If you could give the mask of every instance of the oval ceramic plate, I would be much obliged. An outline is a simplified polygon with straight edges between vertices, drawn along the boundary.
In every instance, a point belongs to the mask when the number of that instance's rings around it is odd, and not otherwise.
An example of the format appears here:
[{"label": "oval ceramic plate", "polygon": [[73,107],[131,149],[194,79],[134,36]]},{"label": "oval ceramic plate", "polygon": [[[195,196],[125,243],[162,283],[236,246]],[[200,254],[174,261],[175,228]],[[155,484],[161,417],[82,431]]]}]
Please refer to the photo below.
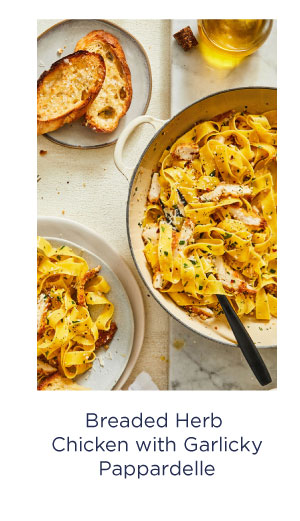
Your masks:
[{"label": "oval ceramic plate", "polygon": [[108,297],[115,306],[114,320],[116,321],[118,329],[107,351],[103,349],[97,350],[97,358],[88,372],[76,379],[77,383],[94,390],[101,390],[120,389],[125,382],[134,366],[142,345],[144,334],[144,311],[142,298],[137,284],[128,267],[118,254],[96,234],[85,227],[75,222],[59,218],[41,217],[38,221],[38,234],[48,239],[55,246],[65,244],[69,246],[77,253],[86,259],[90,267],[100,264],[101,268],[100,274],[104,276],[111,288]]},{"label": "oval ceramic plate", "polygon": [[[59,59],[72,53],[78,40],[93,30],[104,30],[114,35],[119,41],[123,49],[131,72],[133,93],[131,105],[126,115],[120,120],[120,124],[113,133],[97,133],[83,125],[82,118],[53,132],[44,135],[53,142],[68,147],[85,149],[102,147],[115,143],[123,128],[134,118],[145,113],[150,101],[152,85],[151,70],[148,58],[141,44],[131,35],[120,27],[107,21],[86,19],[87,20],[65,20],[54,25],[44,32],[38,37],[37,50],[37,77],[50,68],[51,64]],[[62,53],[58,54],[58,49],[63,49]]]}]

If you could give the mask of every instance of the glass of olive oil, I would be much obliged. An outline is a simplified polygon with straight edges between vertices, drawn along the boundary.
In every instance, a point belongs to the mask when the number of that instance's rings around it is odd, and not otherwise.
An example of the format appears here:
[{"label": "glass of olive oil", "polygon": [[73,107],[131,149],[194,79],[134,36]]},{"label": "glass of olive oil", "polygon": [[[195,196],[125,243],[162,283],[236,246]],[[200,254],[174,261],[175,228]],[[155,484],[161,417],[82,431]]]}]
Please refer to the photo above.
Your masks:
[{"label": "glass of olive oil", "polygon": [[211,19],[207,20],[198,20],[199,39],[200,49],[205,59],[212,65],[217,67],[226,68],[234,67],[240,63],[244,57],[249,55],[256,51],[264,42],[270,33],[273,22],[272,20],[245,19]]}]

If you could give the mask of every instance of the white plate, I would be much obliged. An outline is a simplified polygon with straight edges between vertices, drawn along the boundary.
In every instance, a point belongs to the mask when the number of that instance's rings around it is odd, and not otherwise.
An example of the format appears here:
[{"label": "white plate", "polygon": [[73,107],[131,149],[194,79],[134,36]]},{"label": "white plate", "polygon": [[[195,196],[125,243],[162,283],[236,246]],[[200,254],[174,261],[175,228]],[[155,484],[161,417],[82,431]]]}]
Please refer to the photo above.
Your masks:
[{"label": "white plate", "polygon": [[85,258],[91,267],[100,263],[102,267],[101,272],[111,286],[109,297],[115,306],[115,320],[119,328],[107,352],[101,349],[97,352],[104,367],[100,365],[99,361],[95,360],[91,370],[77,379],[78,383],[95,390],[120,389],[128,378],[135,364],[142,346],[144,335],[144,309],[142,297],[138,286],[131,272],[121,257],[94,232],[76,222],[60,218],[50,217],[38,217],[38,235],[48,238],[53,242],[69,244]]},{"label": "white plate", "polygon": [[[125,54],[131,73],[133,94],[130,108],[127,113],[121,120],[119,125],[113,133],[97,133],[82,125],[82,119],[76,120],[72,124],[66,125],[55,131],[44,135],[52,141],[58,144],[74,148],[98,148],[115,143],[123,128],[134,118],[145,113],[150,101],[152,84],[150,64],[147,55],[140,43],[131,35],[120,27],[107,21],[101,20],[75,20],[62,21],[48,29],[38,37],[37,48],[37,77],[50,68],[51,64],[63,57],[73,53],[78,40],[93,30],[104,30],[114,35],[120,42]],[[58,49],[64,49],[62,54],[57,53]]]}]

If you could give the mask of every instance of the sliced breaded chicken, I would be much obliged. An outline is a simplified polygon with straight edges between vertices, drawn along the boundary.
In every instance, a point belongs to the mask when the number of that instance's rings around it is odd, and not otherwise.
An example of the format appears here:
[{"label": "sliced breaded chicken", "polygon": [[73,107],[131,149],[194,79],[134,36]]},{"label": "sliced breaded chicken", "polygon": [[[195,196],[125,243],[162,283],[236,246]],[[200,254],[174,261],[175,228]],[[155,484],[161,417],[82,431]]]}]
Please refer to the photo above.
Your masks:
[{"label": "sliced breaded chicken", "polygon": [[231,195],[237,197],[243,197],[248,196],[252,194],[252,190],[249,186],[245,186],[237,184],[232,184],[220,183],[215,189],[200,196],[200,201],[205,202],[218,201],[221,197],[225,197]]},{"label": "sliced breaded chicken", "polygon": [[195,226],[195,225],[191,219],[186,219],[183,223],[182,227],[179,233],[176,234],[176,240],[174,245],[173,243],[174,249],[174,257],[180,254],[182,251],[187,245],[190,239],[192,238]]},{"label": "sliced breaded chicken", "polygon": [[95,344],[96,348],[98,348],[102,346],[108,346],[108,345],[112,340],[117,330],[117,326],[115,322],[111,322],[110,329],[106,331],[99,331],[98,338]]},{"label": "sliced breaded chicken", "polygon": [[37,303],[37,334],[39,335],[43,333],[45,329],[46,325],[46,320],[47,312],[50,306],[51,301],[49,296],[43,293],[41,293],[38,298]]},{"label": "sliced breaded chicken", "polygon": [[260,228],[265,228],[267,224],[265,219],[261,217],[253,212],[252,213],[248,212],[241,208],[230,206],[232,207],[228,207],[228,212],[229,212],[231,216],[247,225]]},{"label": "sliced breaded chicken", "polygon": [[164,280],[162,272],[158,271],[157,270],[154,274],[153,279],[153,287],[156,289],[162,289],[163,287]]},{"label": "sliced breaded chicken", "polygon": [[223,260],[222,256],[216,256],[214,261],[216,269],[217,275],[218,280],[222,282],[223,286],[227,289],[239,293],[246,293],[255,294],[256,290],[244,280],[241,274],[234,270],[227,264]]},{"label": "sliced breaded chicken", "polygon": [[214,316],[214,312],[209,308],[205,306],[186,306],[186,309],[190,312],[195,315],[197,315],[203,320],[205,320]]},{"label": "sliced breaded chicken", "polygon": [[160,185],[158,178],[159,178],[159,175],[156,171],[152,176],[151,185],[149,190],[148,199],[150,203],[158,203],[159,201],[161,188]]},{"label": "sliced breaded chicken", "polygon": [[79,305],[85,306],[86,304],[85,294],[84,289],[86,282],[96,276],[99,271],[101,267],[100,265],[96,267],[87,271],[79,280],[77,286],[77,301]]},{"label": "sliced breaded chicken", "polygon": [[152,242],[150,243],[155,244],[158,242],[159,238],[159,227],[158,225],[154,223],[149,223],[151,224],[147,224],[143,230],[142,235],[142,237],[145,243]]},{"label": "sliced breaded chicken", "polygon": [[199,157],[199,147],[198,145],[193,143],[194,144],[183,144],[177,145],[173,152],[172,151],[172,155],[175,159],[187,161],[191,161]]}]

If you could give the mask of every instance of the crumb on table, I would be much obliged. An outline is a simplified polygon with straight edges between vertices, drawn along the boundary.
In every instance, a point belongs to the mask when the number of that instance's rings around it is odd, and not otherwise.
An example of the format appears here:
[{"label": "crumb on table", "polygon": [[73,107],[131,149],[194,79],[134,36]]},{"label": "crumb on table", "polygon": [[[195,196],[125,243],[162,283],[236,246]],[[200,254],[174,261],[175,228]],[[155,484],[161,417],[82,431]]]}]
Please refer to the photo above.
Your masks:
[{"label": "crumb on table", "polygon": [[185,50],[183,51],[187,51],[198,44],[198,42],[193,33],[190,26],[188,26],[175,33],[173,36],[176,40],[179,45]]},{"label": "crumb on table", "polygon": [[45,150],[40,150],[40,152],[39,152],[41,156],[43,156],[47,154],[47,151]]}]

